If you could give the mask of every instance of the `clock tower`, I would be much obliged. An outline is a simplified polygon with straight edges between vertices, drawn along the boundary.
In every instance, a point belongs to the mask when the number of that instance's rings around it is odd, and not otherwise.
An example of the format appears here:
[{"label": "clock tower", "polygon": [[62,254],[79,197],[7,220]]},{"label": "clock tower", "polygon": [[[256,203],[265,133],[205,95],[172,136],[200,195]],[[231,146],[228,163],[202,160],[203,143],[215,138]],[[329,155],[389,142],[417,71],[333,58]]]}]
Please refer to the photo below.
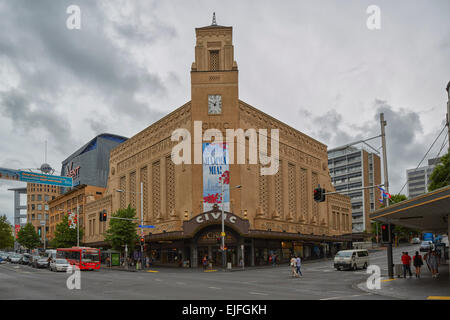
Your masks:
[{"label": "clock tower", "polygon": [[[238,74],[237,64],[234,60],[234,50],[232,40],[232,27],[217,25],[214,14],[212,25],[195,29],[196,35],[195,60],[192,64],[191,73],[191,109],[192,121],[191,134],[194,130],[194,121],[202,121],[202,135],[208,129],[217,129],[221,131],[225,142],[226,130],[239,128]],[[192,190],[194,212],[202,212],[203,206],[203,188],[198,186],[203,186],[203,170],[202,165],[192,165]],[[230,164],[230,185],[240,185],[240,165]],[[240,210],[240,196],[239,191],[233,190],[230,196],[231,211]],[[200,142],[192,138],[192,151],[196,148]]]},{"label": "clock tower", "polygon": [[[231,129],[231,124],[237,125],[238,103],[238,71],[236,62],[234,60],[234,50],[232,42],[232,27],[228,27],[217,25],[214,14],[212,25],[200,28],[196,28],[195,62],[193,62],[191,70],[191,103],[193,120],[203,120],[205,129],[212,127],[212,123],[217,124],[216,129],[224,130],[228,125]],[[217,127],[220,123],[221,127]]]}]

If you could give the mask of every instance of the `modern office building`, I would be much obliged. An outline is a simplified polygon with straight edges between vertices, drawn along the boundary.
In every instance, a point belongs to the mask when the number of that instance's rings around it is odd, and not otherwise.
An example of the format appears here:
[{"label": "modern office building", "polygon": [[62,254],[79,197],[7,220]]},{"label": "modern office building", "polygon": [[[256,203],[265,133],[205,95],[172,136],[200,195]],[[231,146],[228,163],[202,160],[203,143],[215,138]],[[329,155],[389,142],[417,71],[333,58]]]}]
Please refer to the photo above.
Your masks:
[{"label": "modern office building", "polygon": [[[13,231],[14,239],[16,239],[17,235],[17,233],[20,229],[22,227],[26,224],[27,220],[27,213],[26,215],[27,205],[25,201],[25,203],[21,203],[21,195],[22,195],[26,196],[27,192],[27,188],[13,188],[7,190],[15,192],[14,193],[14,221],[12,227],[13,227]],[[15,248],[13,249],[18,249],[20,245],[16,242],[15,241]],[[25,210],[25,213],[21,212]]]},{"label": "modern office building", "polygon": [[410,169],[406,171],[407,177],[407,182],[408,198],[413,198],[420,195],[428,192],[429,179],[435,167],[439,162],[441,158],[434,158],[428,160],[428,166],[421,167],[416,169]]},{"label": "modern office building", "polygon": [[380,196],[380,192],[378,188],[361,189],[361,188],[381,184],[381,172],[380,157],[376,154],[365,149],[364,147],[358,148],[354,146],[344,146],[328,150],[328,164],[330,172],[331,180],[336,191],[350,196],[352,208],[352,233],[370,233],[371,229],[371,225],[369,217],[369,213],[379,208],[381,204],[379,200]]},{"label": "modern office building", "polygon": [[31,223],[35,228],[41,239],[41,242],[44,243],[44,239],[49,239],[48,236],[49,207],[48,202],[55,198],[61,194],[61,188],[56,186],[32,183],[27,183],[27,222]]},{"label": "modern office building", "polygon": [[87,185],[105,188],[107,183],[109,168],[109,163],[110,151],[117,146],[128,139],[125,137],[106,133],[98,135],[75,152],[62,162],[61,176],[69,176],[73,178],[73,184],[74,186],[86,184]]},{"label": "modern office building", "polygon": [[[99,212],[106,210],[109,215],[129,205],[136,209],[138,218],[142,214],[145,225],[154,225],[154,229],[144,229],[146,245],[145,253],[154,257],[156,263],[197,267],[205,255],[214,263],[220,265],[223,257],[235,267],[241,260],[248,266],[268,263],[269,255],[276,254],[280,262],[285,263],[293,253],[306,259],[330,256],[339,249],[351,246],[351,208],[349,196],[336,194],[327,196],[325,202],[316,203],[313,199],[313,190],[319,184],[328,190],[334,190],[329,175],[326,145],[300,132],[239,99],[238,67],[234,57],[231,28],[214,24],[196,29],[195,60],[191,68],[191,100],[115,148],[111,152],[107,189],[103,198],[86,204],[86,245],[105,247],[104,234],[111,219],[99,222]],[[220,132],[225,138],[227,129],[257,130],[265,128],[270,136],[277,128],[280,137],[273,140],[269,148],[279,144],[279,157],[273,158],[274,165],[280,164],[272,174],[265,174],[268,164],[259,161],[250,163],[254,149],[249,147],[250,143],[256,144],[254,136],[237,138],[233,144],[224,144],[228,157],[213,157],[217,150],[213,149],[204,134]],[[184,162],[179,164],[173,161],[172,154],[182,155],[173,148],[181,142],[171,137],[176,130],[192,138],[183,145],[193,151],[182,150]],[[220,248],[222,206],[224,213],[226,251]],[[237,164],[237,149],[236,141],[245,146],[246,154],[242,159],[246,164]],[[221,200],[220,181],[224,181],[223,201]],[[259,131],[260,142],[267,136]],[[269,76],[261,67],[261,77]]]}]

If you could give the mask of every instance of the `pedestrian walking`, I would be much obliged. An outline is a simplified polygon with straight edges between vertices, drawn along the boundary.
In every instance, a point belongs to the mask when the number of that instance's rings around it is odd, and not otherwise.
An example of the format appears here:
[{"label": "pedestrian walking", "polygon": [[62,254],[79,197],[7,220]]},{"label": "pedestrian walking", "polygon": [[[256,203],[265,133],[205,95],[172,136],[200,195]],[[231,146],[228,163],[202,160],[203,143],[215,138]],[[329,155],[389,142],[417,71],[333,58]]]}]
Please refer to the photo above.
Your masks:
[{"label": "pedestrian walking", "polygon": [[296,271],[299,276],[302,276],[301,269],[301,259],[297,254],[296,259]]},{"label": "pedestrian walking", "polygon": [[269,255],[268,261],[269,259],[269,264],[272,264],[273,257],[272,253],[271,255]]},{"label": "pedestrian walking", "polygon": [[292,255],[290,262],[291,269],[291,273],[292,277],[296,277],[297,276],[296,267],[296,258],[293,256]]},{"label": "pedestrian walking", "polygon": [[403,274],[405,279],[407,270],[409,272],[409,276],[411,279],[412,275],[411,268],[410,269],[411,258],[408,254],[408,252],[404,252],[401,258],[403,266]]},{"label": "pedestrian walking", "polygon": [[149,269],[150,267],[150,260],[148,256],[146,256],[145,259],[146,264],[146,268]]},{"label": "pedestrian walking", "polygon": [[415,272],[416,278],[420,278],[420,274],[422,265],[424,264],[423,261],[422,257],[417,250],[415,253],[415,255],[413,258],[413,264],[415,268]]},{"label": "pedestrian walking", "polygon": [[206,270],[208,261],[207,256],[205,255],[202,260],[203,270]]},{"label": "pedestrian walking", "polygon": [[429,256],[429,264],[431,269],[432,275],[433,278],[437,278],[439,275],[438,271],[438,267],[439,263],[440,263],[438,254],[437,254],[436,250],[433,250]]}]

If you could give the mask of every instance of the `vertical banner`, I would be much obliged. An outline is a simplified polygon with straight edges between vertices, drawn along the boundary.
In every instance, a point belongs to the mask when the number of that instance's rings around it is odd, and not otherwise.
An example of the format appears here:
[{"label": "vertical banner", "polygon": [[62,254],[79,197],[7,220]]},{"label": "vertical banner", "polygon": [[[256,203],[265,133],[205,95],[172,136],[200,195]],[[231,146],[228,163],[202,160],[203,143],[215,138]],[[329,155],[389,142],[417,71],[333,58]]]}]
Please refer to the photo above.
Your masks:
[{"label": "vertical banner", "polygon": [[18,238],[18,234],[20,230],[21,226],[17,224],[15,226],[15,238],[17,239]]},{"label": "vertical banner", "polygon": [[[203,211],[207,211],[212,210],[214,204],[218,204],[220,210],[223,204],[225,211],[230,211],[230,199],[229,176],[229,157],[228,148],[226,143],[202,143],[203,167]],[[223,183],[223,200],[222,197],[222,181]]]}]

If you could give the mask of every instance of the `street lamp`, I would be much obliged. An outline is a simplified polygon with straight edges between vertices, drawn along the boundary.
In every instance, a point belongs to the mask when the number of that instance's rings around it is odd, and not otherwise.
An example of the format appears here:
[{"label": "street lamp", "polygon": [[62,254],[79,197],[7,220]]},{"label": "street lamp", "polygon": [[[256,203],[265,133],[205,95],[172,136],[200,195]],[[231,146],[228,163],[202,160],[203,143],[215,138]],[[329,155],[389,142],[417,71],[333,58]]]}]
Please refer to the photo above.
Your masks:
[{"label": "street lamp", "polygon": [[[225,240],[224,221],[224,185],[223,180],[224,182],[224,177],[222,176],[221,182],[221,186],[222,212],[221,216],[222,224],[222,231],[221,235],[222,239],[222,266],[225,270],[226,266],[226,259],[225,244]],[[239,189],[243,186],[240,185],[238,185],[230,189],[230,191],[234,189]]]},{"label": "street lamp", "polygon": [[[140,222],[141,238],[144,234],[143,229],[143,205],[143,182],[140,183],[140,188],[141,192],[135,192],[129,191],[130,193],[139,194],[140,194],[140,218]],[[140,240],[141,254],[141,268],[144,264],[143,263],[143,245]],[[116,189],[116,193],[117,192],[125,193],[127,191],[120,189]]]}]

